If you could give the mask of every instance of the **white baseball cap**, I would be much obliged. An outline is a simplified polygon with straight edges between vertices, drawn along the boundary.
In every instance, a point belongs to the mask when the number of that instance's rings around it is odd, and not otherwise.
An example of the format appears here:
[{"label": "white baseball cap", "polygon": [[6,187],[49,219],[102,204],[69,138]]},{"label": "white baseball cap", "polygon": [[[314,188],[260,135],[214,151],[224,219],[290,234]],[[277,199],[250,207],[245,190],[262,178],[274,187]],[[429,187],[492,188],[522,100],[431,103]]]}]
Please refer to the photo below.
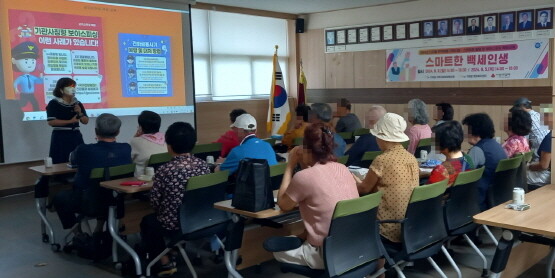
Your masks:
[{"label": "white baseball cap", "polygon": [[392,142],[404,142],[409,140],[408,136],[404,132],[407,127],[407,124],[404,118],[397,114],[393,113],[387,113],[382,117],[378,121],[370,131],[373,135],[385,141]]},{"label": "white baseball cap", "polygon": [[252,115],[248,114],[243,114],[239,116],[238,116],[235,121],[230,127],[235,127],[247,130],[256,130],[257,126],[256,120]]}]

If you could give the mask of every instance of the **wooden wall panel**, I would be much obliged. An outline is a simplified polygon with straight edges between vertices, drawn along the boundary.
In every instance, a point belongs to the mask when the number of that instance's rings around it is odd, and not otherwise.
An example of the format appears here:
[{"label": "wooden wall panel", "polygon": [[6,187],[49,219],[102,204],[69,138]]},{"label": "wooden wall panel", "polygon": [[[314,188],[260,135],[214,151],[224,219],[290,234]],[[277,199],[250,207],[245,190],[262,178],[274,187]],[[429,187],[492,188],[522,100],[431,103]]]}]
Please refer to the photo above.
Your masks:
[{"label": "wooden wall panel", "polygon": [[459,87],[503,87],[503,81],[501,80],[485,80],[483,81],[463,81],[459,82]]},{"label": "wooden wall panel", "polygon": [[[260,138],[265,138],[269,136],[266,130],[266,124],[268,113],[268,106],[269,104],[267,99],[260,99],[258,100],[234,101],[206,102],[200,102],[196,104],[197,128],[197,132],[198,136],[197,141],[200,143],[208,143],[213,142],[217,139],[230,128],[229,113],[232,110],[236,108],[241,108],[245,110],[256,118],[258,127],[257,134]],[[294,112],[296,105],[296,98],[289,98],[289,102],[292,120],[295,116]]]},{"label": "wooden wall panel", "polygon": [[308,98],[313,102],[334,102],[338,99],[343,98],[347,98],[353,103],[386,103],[390,104],[405,103],[414,98],[419,98],[428,103],[448,102],[452,104],[469,105],[510,105],[515,100],[520,97],[528,97],[534,104],[545,103],[552,103],[552,87],[516,87],[508,88],[498,87],[464,88],[457,87],[455,88],[363,88],[349,89],[345,88],[341,89],[307,89]]},{"label": "wooden wall panel", "polygon": [[354,88],[381,88],[385,87],[385,51],[376,50],[374,51],[354,52]]},{"label": "wooden wall panel", "polygon": [[354,88],[354,52],[346,52],[342,53],[325,54],[326,68],[326,77],[325,88]]},{"label": "wooden wall panel", "polygon": [[425,88],[454,88],[459,87],[460,82],[458,81],[447,81],[437,82],[427,81],[423,81],[421,82],[420,83],[420,87]]},{"label": "wooden wall panel", "polygon": [[[296,20],[287,20],[288,32],[288,37],[293,39],[288,40],[288,46],[287,46],[289,54],[288,64],[287,71],[287,76],[288,96],[291,97],[297,97],[298,72],[298,58],[299,51],[297,50],[298,44],[297,36],[296,31]],[[278,53],[283,53],[282,51]]]},{"label": "wooden wall panel", "polygon": [[302,60],[304,72],[308,82],[308,88],[325,88],[325,67],[326,65],[325,60],[324,29],[318,29],[316,30],[308,30],[304,33],[298,35],[297,37],[299,41],[299,59]]}]

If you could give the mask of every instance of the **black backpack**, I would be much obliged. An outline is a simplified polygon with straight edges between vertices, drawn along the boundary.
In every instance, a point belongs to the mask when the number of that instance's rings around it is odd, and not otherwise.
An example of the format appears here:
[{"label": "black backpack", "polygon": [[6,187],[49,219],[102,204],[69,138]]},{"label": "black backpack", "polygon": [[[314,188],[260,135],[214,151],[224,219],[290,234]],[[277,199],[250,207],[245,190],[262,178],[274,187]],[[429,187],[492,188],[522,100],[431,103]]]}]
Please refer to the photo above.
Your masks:
[{"label": "black backpack", "polygon": [[92,236],[87,233],[81,233],[74,236],[72,240],[71,249],[67,250],[65,251],[71,251],[72,248],[76,250],[78,256],[83,258],[92,260],[96,262],[103,260],[111,255],[112,239],[110,233],[106,231],[102,232],[95,233],[94,232]]},{"label": "black backpack", "polygon": [[253,159],[247,158],[240,161],[239,167],[237,173],[236,185],[234,195],[232,201],[232,206],[238,209],[255,212],[275,207],[272,189],[268,162],[264,159]]}]

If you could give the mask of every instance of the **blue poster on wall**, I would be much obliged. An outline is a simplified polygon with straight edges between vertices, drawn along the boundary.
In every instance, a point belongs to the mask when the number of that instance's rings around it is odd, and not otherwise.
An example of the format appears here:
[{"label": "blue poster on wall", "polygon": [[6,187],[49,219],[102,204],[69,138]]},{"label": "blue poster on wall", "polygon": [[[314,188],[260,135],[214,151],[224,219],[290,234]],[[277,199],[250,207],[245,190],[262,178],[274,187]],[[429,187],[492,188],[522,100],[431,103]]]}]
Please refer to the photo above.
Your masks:
[{"label": "blue poster on wall", "polygon": [[171,65],[170,36],[164,36],[119,33],[120,66],[122,86],[122,93],[123,97],[165,97],[172,96]]}]

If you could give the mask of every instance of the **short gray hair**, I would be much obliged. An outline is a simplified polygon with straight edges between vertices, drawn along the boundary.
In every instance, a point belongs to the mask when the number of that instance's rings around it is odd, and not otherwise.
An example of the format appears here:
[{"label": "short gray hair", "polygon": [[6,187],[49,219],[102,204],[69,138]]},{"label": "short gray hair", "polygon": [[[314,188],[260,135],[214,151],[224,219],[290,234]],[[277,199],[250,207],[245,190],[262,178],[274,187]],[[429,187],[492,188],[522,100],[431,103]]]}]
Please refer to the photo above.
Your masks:
[{"label": "short gray hair", "polygon": [[331,121],[332,119],[332,111],[331,106],[325,103],[315,103],[311,105],[311,109],[310,113],[312,113],[317,116],[318,119],[322,121],[327,123]]},{"label": "short gray hair", "polygon": [[368,112],[372,112],[376,111],[379,115],[380,118],[384,116],[387,112],[385,108],[383,106],[379,105],[372,105],[368,111]]},{"label": "short gray hair", "polygon": [[119,133],[121,125],[121,121],[119,118],[112,114],[107,113],[103,113],[97,117],[96,122],[96,128],[95,126],[96,135],[101,137],[108,138],[115,138]]},{"label": "short gray hair", "polygon": [[419,124],[423,125],[428,124],[429,120],[426,105],[422,100],[418,99],[411,99],[408,103],[408,117],[409,121],[413,124]]}]

